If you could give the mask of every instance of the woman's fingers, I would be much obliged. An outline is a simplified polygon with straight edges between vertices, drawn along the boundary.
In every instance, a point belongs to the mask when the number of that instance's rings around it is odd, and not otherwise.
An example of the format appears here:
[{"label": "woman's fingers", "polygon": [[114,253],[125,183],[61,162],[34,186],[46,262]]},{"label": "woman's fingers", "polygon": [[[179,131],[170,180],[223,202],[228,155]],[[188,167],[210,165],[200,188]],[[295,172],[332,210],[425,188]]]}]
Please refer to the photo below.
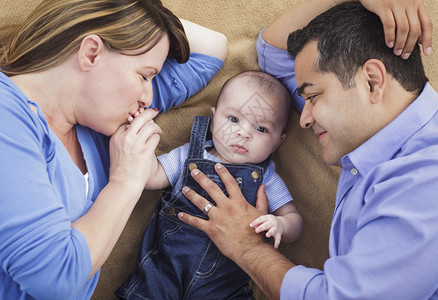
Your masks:
[{"label": "woman's fingers", "polygon": [[154,123],[153,120],[158,114],[158,111],[153,109],[147,109],[140,113],[130,122],[128,130],[133,133],[137,134],[146,124],[149,124]]}]

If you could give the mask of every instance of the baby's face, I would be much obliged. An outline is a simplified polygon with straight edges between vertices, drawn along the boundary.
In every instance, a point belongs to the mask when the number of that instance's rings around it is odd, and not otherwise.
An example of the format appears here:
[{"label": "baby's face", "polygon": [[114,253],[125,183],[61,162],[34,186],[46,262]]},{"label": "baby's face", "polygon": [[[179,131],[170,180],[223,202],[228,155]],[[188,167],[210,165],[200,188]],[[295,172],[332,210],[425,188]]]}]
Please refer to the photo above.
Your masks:
[{"label": "baby's face", "polygon": [[216,109],[212,108],[212,116],[211,129],[217,157],[225,162],[232,163],[251,163],[255,164],[264,161],[278,147],[285,137],[283,130],[286,119],[284,112],[285,108],[282,100],[276,100],[262,92],[253,85],[248,85],[245,78],[241,79],[237,78],[228,85],[222,92]]}]

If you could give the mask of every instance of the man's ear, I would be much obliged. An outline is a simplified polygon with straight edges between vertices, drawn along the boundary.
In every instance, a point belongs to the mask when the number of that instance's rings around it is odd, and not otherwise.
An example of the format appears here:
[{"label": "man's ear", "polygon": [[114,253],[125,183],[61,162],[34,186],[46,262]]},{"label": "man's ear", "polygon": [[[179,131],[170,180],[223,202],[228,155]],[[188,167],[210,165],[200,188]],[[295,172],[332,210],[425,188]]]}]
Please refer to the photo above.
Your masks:
[{"label": "man's ear", "polygon": [[78,51],[78,59],[79,65],[82,70],[88,70],[94,66],[100,59],[102,53],[106,50],[104,44],[102,40],[97,34],[91,34],[84,37],[81,43],[80,47]]},{"label": "man's ear", "polygon": [[368,85],[370,95],[370,99],[371,103],[377,103],[381,102],[383,98],[383,94],[386,87],[387,81],[387,71],[385,66],[381,60],[375,59],[370,59],[364,63],[363,68]]}]

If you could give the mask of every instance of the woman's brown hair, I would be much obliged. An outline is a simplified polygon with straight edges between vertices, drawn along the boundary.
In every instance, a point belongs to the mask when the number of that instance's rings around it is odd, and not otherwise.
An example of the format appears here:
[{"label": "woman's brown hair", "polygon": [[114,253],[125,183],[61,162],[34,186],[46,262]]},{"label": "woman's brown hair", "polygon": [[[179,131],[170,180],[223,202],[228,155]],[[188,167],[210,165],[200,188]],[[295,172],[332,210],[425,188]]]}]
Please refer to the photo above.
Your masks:
[{"label": "woman's brown hair", "polygon": [[173,57],[180,63],[188,61],[190,51],[189,45],[182,25],[179,19],[158,0],[44,0],[27,18],[0,51],[0,67],[7,76],[41,71],[59,65],[79,49],[82,39],[89,34],[96,34],[101,38],[108,49],[115,51],[135,50],[147,45],[151,48],[159,41],[164,34],[168,34],[170,41],[169,57]]}]

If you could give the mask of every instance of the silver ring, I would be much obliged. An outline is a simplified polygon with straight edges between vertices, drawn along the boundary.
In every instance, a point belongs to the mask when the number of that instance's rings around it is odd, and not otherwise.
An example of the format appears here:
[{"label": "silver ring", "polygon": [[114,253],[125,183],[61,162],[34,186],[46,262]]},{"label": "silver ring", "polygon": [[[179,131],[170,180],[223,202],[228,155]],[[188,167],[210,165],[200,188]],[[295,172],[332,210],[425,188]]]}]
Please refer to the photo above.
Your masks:
[{"label": "silver ring", "polygon": [[205,215],[208,215],[209,210],[214,206],[212,203],[209,203],[204,207],[203,212]]}]

